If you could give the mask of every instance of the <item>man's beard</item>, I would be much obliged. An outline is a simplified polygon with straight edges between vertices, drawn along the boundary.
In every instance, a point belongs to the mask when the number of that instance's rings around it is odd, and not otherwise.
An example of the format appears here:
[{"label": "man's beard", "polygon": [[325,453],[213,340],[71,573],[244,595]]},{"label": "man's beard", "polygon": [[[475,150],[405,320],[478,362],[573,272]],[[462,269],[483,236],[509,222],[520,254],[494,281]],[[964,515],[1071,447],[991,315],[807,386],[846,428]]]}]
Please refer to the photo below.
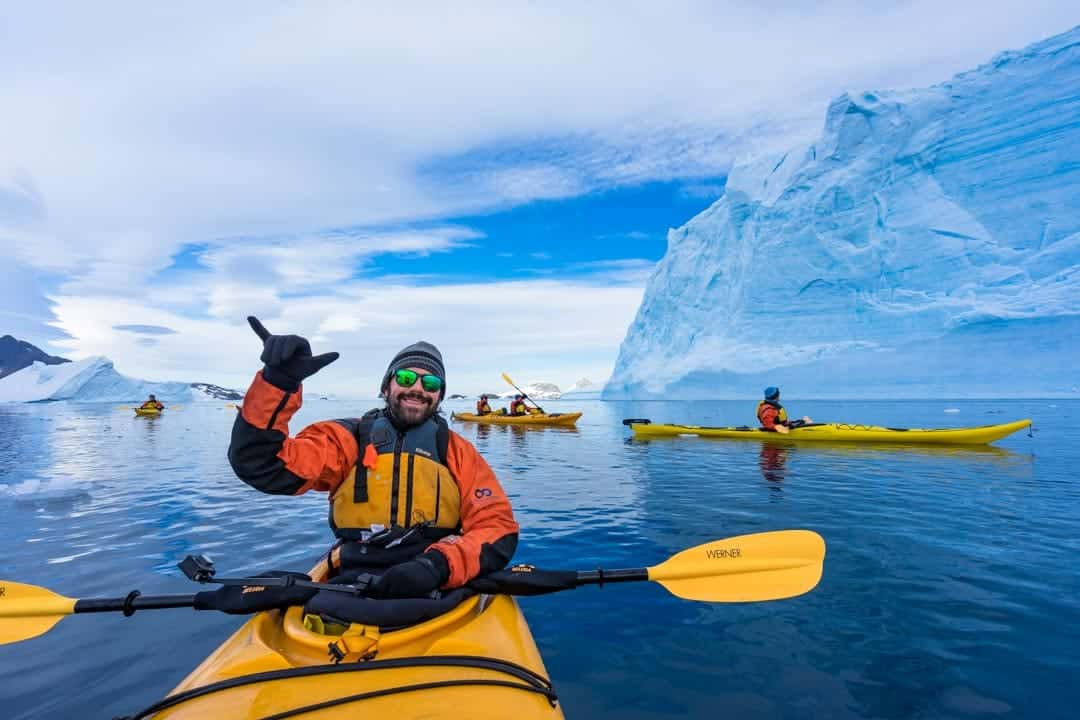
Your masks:
[{"label": "man's beard", "polygon": [[[398,422],[407,426],[415,426],[421,424],[434,415],[438,407],[438,403],[423,395],[408,392],[390,396],[387,401],[387,405],[391,413]],[[403,407],[402,402],[405,398],[415,399],[428,404],[424,407]]]}]

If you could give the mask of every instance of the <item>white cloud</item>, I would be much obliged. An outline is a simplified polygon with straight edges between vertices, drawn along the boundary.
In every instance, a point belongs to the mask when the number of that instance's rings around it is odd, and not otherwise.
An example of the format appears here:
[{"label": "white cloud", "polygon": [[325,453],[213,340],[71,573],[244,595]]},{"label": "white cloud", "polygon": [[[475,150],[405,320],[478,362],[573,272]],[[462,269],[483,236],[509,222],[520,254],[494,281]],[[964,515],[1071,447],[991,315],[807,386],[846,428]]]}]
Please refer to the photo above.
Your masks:
[{"label": "white cloud", "polygon": [[[320,373],[312,388],[348,396],[373,396],[388,360],[402,347],[421,338],[434,342],[445,355],[450,392],[477,392],[497,383],[500,372],[508,371],[535,378],[559,378],[583,375],[602,376],[612,367],[617,349],[641,300],[643,285],[620,284],[614,276],[602,273],[572,281],[529,280],[512,282],[429,285],[393,284],[356,281],[336,285],[333,293],[266,303],[258,315],[271,332],[303,334],[313,340],[314,352],[338,350],[343,358]],[[238,309],[231,316],[194,318],[150,306],[138,300],[99,296],[55,296],[56,325],[72,337],[55,343],[74,359],[104,354],[114,359],[120,372],[145,379],[203,381],[244,386],[258,367],[259,342],[243,318],[257,306]],[[138,334],[116,329],[117,325],[165,326],[176,333],[157,335],[153,347],[142,343]]]},{"label": "white cloud", "polygon": [[[26,4],[6,10],[5,25],[16,29],[0,46],[5,113],[0,114],[0,173],[19,171],[19,193],[33,208],[35,239],[0,231],[0,245],[13,246],[36,267],[59,267],[106,282],[142,268],[152,271],[182,243],[239,235],[297,234],[323,228],[439,217],[538,198],[568,196],[599,186],[664,177],[696,177],[725,167],[735,146],[786,138],[819,123],[825,100],[848,88],[923,85],[1067,27],[1076,20],[1073,3],[1038,0],[943,5],[927,0],[886,4],[843,2],[826,6],[726,3],[484,3],[465,6],[380,6],[345,3],[221,3],[72,5]],[[532,158],[503,153],[498,163],[475,163],[468,172],[455,172],[457,159],[546,137],[550,147]],[[150,243],[157,249],[137,257],[130,252]]]}]

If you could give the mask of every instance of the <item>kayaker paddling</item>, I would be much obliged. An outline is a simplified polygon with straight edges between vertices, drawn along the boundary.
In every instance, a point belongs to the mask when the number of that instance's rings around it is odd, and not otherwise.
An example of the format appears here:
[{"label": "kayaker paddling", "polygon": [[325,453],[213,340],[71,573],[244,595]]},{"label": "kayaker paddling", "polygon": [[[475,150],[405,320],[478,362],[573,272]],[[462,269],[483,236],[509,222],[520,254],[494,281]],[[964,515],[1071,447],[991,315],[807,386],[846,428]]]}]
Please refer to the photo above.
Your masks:
[{"label": "kayaker paddling", "polygon": [[157,400],[154,394],[149,394],[148,399],[140,406],[139,410],[155,410],[160,411],[166,407]]},{"label": "kayaker paddling", "polygon": [[510,404],[508,414],[512,416],[519,416],[528,414],[528,408],[525,402],[524,395],[518,394],[513,397],[513,398]]},{"label": "kayaker paddling", "polygon": [[788,434],[790,430],[813,422],[811,418],[805,415],[802,419],[789,420],[785,409],[780,403],[780,391],[778,387],[771,386],[764,389],[764,399],[757,406],[757,418],[763,430],[777,432],[781,434]]},{"label": "kayaker paddling", "polygon": [[248,321],[263,343],[263,370],[255,375],[234,425],[228,457],[237,476],[253,487],[269,494],[298,495],[314,490],[330,494],[330,527],[340,541],[329,557],[332,567],[341,577],[363,572],[381,575],[368,594],[380,598],[426,597],[436,590],[460,587],[473,578],[505,567],[516,549],[518,531],[510,503],[491,468],[468,441],[451,430],[437,412],[446,390],[442,356],[434,345],[419,341],[399,351],[390,362],[380,386],[386,405],[357,418],[318,422],[289,437],[288,422],[301,406],[301,382],[338,358],[337,352],[313,356],[308,341],[297,335],[271,335],[255,317]]}]

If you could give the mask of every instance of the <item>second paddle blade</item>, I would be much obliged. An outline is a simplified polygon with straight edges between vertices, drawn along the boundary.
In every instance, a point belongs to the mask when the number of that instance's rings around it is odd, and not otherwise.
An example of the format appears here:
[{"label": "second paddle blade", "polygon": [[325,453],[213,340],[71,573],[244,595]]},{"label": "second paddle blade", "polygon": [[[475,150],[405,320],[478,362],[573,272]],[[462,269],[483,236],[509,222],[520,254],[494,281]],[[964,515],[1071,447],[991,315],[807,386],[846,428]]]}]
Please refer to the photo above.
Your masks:
[{"label": "second paddle blade", "polygon": [[649,579],[660,583],[673,594],[681,598],[710,602],[753,602],[787,598],[806,593],[818,584],[822,574],[826,544],[819,534],[807,530],[786,530],[733,537],[708,543],[682,551],[659,565],[649,568]]}]

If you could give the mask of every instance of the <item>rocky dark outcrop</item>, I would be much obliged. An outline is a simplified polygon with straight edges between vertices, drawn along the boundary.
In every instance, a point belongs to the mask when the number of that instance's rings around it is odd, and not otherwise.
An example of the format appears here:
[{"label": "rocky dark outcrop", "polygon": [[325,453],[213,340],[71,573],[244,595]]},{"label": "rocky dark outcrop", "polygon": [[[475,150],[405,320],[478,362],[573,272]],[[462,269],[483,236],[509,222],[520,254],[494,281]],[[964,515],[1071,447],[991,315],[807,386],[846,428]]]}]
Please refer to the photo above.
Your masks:
[{"label": "rocky dark outcrop", "polygon": [[19,340],[10,335],[4,335],[0,340],[0,379],[30,365],[35,362],[42,362],[48,365],[54,365],[71,362],[70,360],[60,357],[48,355],[35,346],[27,342]]}]

